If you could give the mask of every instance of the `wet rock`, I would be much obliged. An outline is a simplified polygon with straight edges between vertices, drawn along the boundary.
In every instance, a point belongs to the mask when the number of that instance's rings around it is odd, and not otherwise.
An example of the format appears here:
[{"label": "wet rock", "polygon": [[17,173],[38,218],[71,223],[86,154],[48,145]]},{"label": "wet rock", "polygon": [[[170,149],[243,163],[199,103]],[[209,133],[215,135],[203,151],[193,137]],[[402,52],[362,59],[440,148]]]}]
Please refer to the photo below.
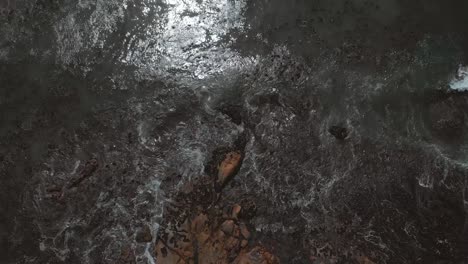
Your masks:
[{"label": "wet rock", "polygon": [[[277,263],[275,257],[265,249],[261,247],[248,248],[250,236],[250,232],[245,223],[236,221],[231,219],[224,220],[218,216],[210,216],[201,212],[200,214],[187,221],[172,232],[161,233],[155,247],[154,253],[158,263],[218,263],[222,264],[226,263]],[[217,225],[220,221],[222,221],[221,225]]]},{"label": "wet rock", "polygon": [[257,210],[255,202],[250,199],[243,199],[241,203],[242,210],[240,213],[240,217],[243,219],[248,220],[254,217],[256,213]]},{"label": "wet rock", "polygon": [[155,248],[154,253],[158,261],[158,263],[164,264],[179,263],[190,263],[189,260],[189,256],[185,255],[184,252],[177,250],[179,249],[174,249],[167,246],[163,243],[158,243]]},{"label": "wet rock", "polygon": [[264,248],[260,246],[258,246],[248,251],[243,251],[236,259],[233,263],[236,264],[276,264],[280,262],[277,258]]},{"label": "wet rock", "polygon": [[122,250],[120,256],[117,261],[117,264],[134,264],[136,263],[135,258],[135,253],[133,249],[129,246],[125,246]]},{"label": "wet rock", "polygon": [[250,234],[249,230],[248,230],[246,225],[244,223],[240,223],[240,230],[241,234],[245,239],[249,239],[250,238]]},{"label": "wet rock", "polygon": [[236,205],[233,206],[231,212],[231,216],[232,218],[236,218],[237,220],[238,216],[242,210],[242,207],[241,206],[236,204]]},{"label": "wet rock", "polygon": [[217,184],[220,186],[224,186],[227,181],[236,173],[239,168],[241,164],[242,158],[242,154],[238,151],[233,151],[226,154],[224,160],[219,164],[218,169],[218,175]]},{"label": "wet rock", "polygon": [[[243,140],[234,145],[239,148],[221,148],[215,151],[206,171],[208,175],[197,177],[179,187],[172,195],[171,202],[167,204],[163,221],[160,225],[153,253],[158,263],[231,263],[241,255],[245,255],[244,263],[271,263],[269,262],[245,262],[256,254],[264,254],[269,259],[272,255],[263,250],[249,248],[251,235],[246,222],[253,214],[255,210],[255,202],[248,200],[244,200],[239,204],[228,202],[228,204],[222,203],[222,188],[226,186],[226,182],[236,174],[242,162],[243,155],[240,149],[245,144]],[[265,259],[260,256],[260,260]]]},{"label": "wet rock", "polygon": [[247,247],[248,243],[248,241],[246,240],[242,240],[241,243],[241,247],[243,248]]},{"label": "wet rock", "polygon": [[234,124],[240,125],[242,122],[242,109],[241,107],[237,105],[228,104],[224,104],[217,108],[218,110],[219,111],[229,117]]},{"label": "wet rock", "polygon": [[191,224],[192,233],[193,232],[197,234],[201,233],[205,231],[205,228],[208,222],[208,217],[206,214],[202,213],[195,217]]},{"label": "wet rock", "polygon": [[146,225],[144,225],[137,233],[135,239],[138,243],[146,243],[151,242],[153,238],[151,232],[150,228]]},{"label": "wet rock", "polygon": [[328,132],[332,135],[337,139],[339,140],[343,140],[347,138],[349,133],[347,129],[345,127],[337,126],[333,126],[329,128]]},{"label": "wet rock", "polygon": [[224,233],[229,235],[233,234],[235,228],[235,224],[233,220],[227,220],[221,225],[221,229]]}]

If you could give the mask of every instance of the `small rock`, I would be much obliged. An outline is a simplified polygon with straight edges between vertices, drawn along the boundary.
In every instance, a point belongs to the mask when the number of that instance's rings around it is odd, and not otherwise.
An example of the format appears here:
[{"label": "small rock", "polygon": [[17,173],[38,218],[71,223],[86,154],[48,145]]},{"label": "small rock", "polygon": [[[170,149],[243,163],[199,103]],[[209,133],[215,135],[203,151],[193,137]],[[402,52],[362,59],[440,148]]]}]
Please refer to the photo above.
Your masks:
[{"label": "small rock", "polygon": [[244,248],[247,246],[248,246],[248,241],[246,240],[242,240],[241,243],[241,247]]},{"label": "small rock", "polygon": [[236,204],[236,205],[233,206],[231,213],[231,217],[233,218],[237,218],[242,209],[242,207],[241,206]]},{"label": "small rock", "polygon": [[137,232],[135,240],[139,243],[147,243],[152,241],[152,236],[150,228],[146,225],[145,225]]},{"label": "small rock", "polygon": [[349,133],[347,129],[343,127],[339,126],[333,126],[329,128],[328,132],[332,135],[337,139],[339,140],[343,140],[346,139]]},{"label": "small rock", "polygon": [[232,122],[238,125],[240,125],[242,122],[242,109],[240,106],[236,105],[229,104],[225,104],[217,108],[222,113],[226,115],[230,118]]},{"label": "small rock", "polygon": [[191,224],[191,228],[195,233],[199,233],[203,231],[204,231],[205,225],[207,224],[208,220],[208,219],[207,215],[202,213],[202,214],[197,215],[194,219]]},{"label": "small rock", "polygon": [[242,235],[245,239],[249,239],[250,237],[250,233],[247,228],[247,226],[243,223],[241,223],[240,226],[240,231]]},{"label": "small rock", "polygon": [[224,233],[229,235],[233,234],[235,226],[235,224],[233,220],[227,220],[221,225],[221,229]]},{"label": "small rock", "polygon": [[234,263],[239,264],[275,264],[279,263],[279,260],[269,252],[265,249],[262,247],[258,246],[254,248],[247,252],[243,252],[238,256],[234,262]]},{"label": "small rock", "polygon": [[220,185],[224,185],[229,178],[235,174],[241,163],[242,157],[241,153],[238,151],[233,151],[228,153],[218,167],[218,182]]},{"label": "small rock", "polygon": [[256,213],[256,209],[257,210],[255,202],[249,199],[244,199],[241,203],[242,210],[240,213],[240,217],[243,219],[248,220],[254,217]]}]

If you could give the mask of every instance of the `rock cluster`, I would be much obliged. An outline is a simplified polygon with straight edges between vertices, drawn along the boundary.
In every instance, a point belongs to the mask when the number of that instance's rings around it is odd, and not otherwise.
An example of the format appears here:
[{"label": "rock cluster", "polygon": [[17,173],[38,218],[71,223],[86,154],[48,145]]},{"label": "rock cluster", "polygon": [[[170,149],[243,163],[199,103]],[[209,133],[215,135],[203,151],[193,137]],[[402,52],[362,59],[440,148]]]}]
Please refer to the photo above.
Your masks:
[{"label": "rock cluster", "polygon": [[188,264],[203,263],[271,264],[278,263],[278,259],[263,246],[253,242],[248,220],[255,214],[255,204],[251,201],[243,201],[221,208],[219,201],[223,189],[230,180],[234,177],[242,163],[243,153],[241,149],[232,148],[221,152],[221,158],[215,157],[212,166],[215,170],[209,175],[203,176],[195,182],[190,182],[183,186],[180,191],[173,200],[174,202],[167,206],[164,220],[159,230],[153,252],[158,263],[184,263]]}]

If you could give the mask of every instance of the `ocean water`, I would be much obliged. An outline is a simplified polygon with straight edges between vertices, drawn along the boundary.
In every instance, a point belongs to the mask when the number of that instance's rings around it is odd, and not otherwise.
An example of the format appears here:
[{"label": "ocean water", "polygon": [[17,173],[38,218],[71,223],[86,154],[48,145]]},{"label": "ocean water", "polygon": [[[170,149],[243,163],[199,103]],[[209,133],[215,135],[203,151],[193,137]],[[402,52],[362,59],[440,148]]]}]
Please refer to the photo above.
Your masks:
[{"label": "ocean water", "polygon": [[[467,143],[465,117],[468,110],[468,90],[466,12],[467,4],[459,1],[417,3],[393,0],[366,1],[194,0],[77,0],[35,1],[9,0],[0,4],[0,263],[116,263],[125,249],[130,249],[134,263],[160,263],[152,250],[161,224],[177,193],[188,183],[197,181],[204,173],[214,150],[230,146],[241,136],[247,137],[244,161],[237,175],[225,189],[219,206],[226,206],[248,197],[256,203],[257,213],[250,223],[255,234],[251,242],[267,247],[284,263],[310,263],[312,256],[351,263],[361,253],[377,263],[464,263],[467,259]],[[150,227],[154,241],[142,244],[135,241],[136,232],[143,224]],[[349,136],[344,140],[337,139],[328,132],[333,125],[345,128]],[[94,160],[99,165],[94,172],[85,174]],[[84,175],[85,179],[73,188],[66,187]]]}]

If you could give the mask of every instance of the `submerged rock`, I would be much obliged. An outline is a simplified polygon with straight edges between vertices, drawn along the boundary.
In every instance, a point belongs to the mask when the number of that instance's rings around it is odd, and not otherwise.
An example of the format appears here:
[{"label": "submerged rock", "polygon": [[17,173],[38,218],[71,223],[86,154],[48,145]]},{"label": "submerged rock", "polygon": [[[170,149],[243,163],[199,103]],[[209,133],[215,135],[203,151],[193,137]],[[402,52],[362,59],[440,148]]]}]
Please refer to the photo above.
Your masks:
[{"label": "submerged rock", "polygon": [[347,129],[343,127],[339,126],[333,126],[329,128],[328,132],[332,135],[337,139],[339,140],[343,140],[347,138],[349,133]]}]

